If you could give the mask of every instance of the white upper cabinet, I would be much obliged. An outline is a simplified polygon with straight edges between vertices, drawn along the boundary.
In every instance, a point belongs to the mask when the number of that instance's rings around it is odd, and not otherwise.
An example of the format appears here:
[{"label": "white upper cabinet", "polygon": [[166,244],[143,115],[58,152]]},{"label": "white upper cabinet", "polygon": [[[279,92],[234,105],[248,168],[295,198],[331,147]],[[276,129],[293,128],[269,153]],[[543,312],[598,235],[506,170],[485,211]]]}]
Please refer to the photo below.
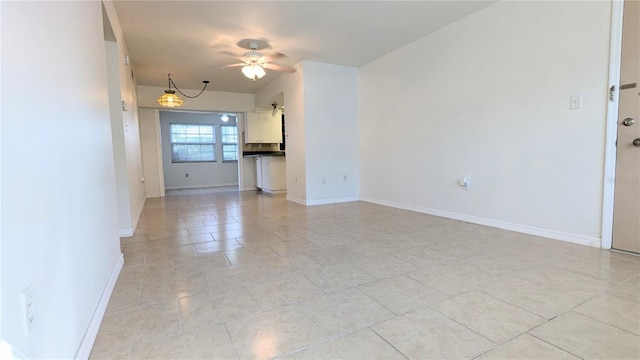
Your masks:
[{"label": "white upper cabinet", "polygon": [[283,138],[282,137],[282,116],[280,112],[279,112],[274,116],[267,114],[270,118],[271,136],[272,143],[282,143]]},{"label": "white upper cabinet", "polygon": [[282,143],[281,117],[279,113],[274,116],[270,113],[257,113],[249,112],[246,117],[245,126],[245,143]]},{"label": "white upper cabinet", "polygon": [[260,114],[256,113],[246,113],[245,130],[245,143],[261,143],[262,138],[260,128]]}]

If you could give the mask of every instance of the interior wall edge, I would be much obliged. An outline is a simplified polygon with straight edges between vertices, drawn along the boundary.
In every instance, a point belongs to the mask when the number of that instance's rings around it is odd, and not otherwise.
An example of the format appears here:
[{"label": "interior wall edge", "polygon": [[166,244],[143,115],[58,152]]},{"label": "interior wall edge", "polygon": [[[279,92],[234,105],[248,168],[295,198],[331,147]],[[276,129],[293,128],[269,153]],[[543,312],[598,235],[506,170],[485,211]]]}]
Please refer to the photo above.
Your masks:
[{"label": "interior wall edge", "polygon": [[286,200],[289,201],[302,205],[306,206],[306,200],[304,199],[299,198],[291,196],[288,196],[287,195]]}]

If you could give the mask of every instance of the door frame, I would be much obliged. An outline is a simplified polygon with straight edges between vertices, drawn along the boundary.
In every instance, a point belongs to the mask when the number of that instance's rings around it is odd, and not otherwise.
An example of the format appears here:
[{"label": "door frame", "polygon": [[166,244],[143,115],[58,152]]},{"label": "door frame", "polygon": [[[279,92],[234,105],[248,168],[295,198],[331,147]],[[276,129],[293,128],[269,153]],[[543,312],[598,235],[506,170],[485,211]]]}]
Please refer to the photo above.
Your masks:
[{"label": "door frame", "polygon": [[607,94],[608,98],[606,125],[603,194],[602,228],[601,235],[601,248],[606,249],[611,249],[613,232],[613,224],[614,200],[616,176],[616,144],[618,128],[619,94],[621,63],[623,16],[624,0],[612,0],[612,7],[611,36],[610,46],[609,69],[609,82],[608,89],[615,89],[612,98],[609,98],[610,92]]}]

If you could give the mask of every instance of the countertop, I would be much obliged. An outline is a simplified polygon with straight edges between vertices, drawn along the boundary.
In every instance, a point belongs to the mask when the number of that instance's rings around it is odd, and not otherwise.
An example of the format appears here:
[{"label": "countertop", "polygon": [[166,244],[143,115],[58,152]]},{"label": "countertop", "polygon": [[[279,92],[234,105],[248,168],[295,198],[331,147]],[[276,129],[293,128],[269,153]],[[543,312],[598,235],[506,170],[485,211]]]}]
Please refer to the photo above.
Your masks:
[{"label": "countertop", "polygon": [[249,157],[268,156],[285,156],[285,151],[244,151],[243,153],[243,157]]}]

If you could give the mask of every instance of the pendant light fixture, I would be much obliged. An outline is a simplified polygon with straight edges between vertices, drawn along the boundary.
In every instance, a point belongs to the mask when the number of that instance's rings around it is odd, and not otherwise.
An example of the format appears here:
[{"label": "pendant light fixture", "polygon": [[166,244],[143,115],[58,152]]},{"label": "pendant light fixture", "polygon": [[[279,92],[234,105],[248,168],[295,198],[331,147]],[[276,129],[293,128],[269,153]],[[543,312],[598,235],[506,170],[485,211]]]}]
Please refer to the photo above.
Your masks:
[{"label": "pendant light fixture", "polygon": [[[159,96],[157,100],[159,104],[164,107],[173,108],[182,106],[184,101],[181,97],[175,94],[176,91],[186,98],[196,98],[202,94],[205,90],[207,86],[210,82],[207,80],[203,80],[204,86],[202,90],[195,96],[191,96],[187,95],[180,91],[171,78],[169,73],[168,75],[169,90],[168,88],[163,95]],[[176,90],[172,90],[172,84],[175,89]]]}]

